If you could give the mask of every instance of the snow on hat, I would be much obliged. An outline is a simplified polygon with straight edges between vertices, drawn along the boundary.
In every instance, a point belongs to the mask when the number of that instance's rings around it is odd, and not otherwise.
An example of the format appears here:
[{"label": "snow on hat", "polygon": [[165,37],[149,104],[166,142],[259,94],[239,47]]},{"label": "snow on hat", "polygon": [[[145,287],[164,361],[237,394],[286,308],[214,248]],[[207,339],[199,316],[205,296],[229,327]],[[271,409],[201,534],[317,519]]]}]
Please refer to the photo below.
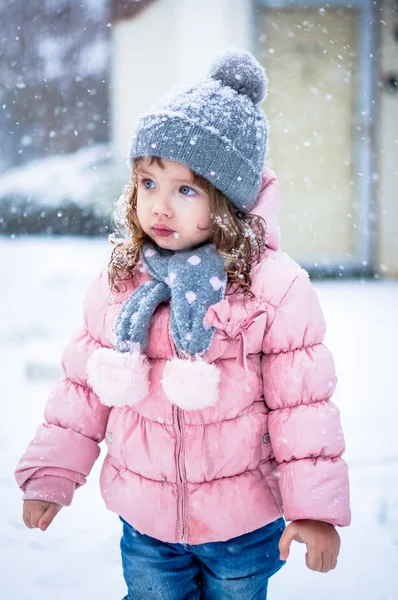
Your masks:
[{"label": "snow on hat", "polygon": [[230,49],[215,57],[207,78],[196,83],[175,87],[138,120],[130,146],[129,159],[132,165],[137,157],[156,156],[183,163],[212,183],[242,212],[248,212],[254,207],[261,184],[261,175],[267,153],[268,122],[265,114],[258,105],[266,98],[268,82],[263,67],[247,50]]}]

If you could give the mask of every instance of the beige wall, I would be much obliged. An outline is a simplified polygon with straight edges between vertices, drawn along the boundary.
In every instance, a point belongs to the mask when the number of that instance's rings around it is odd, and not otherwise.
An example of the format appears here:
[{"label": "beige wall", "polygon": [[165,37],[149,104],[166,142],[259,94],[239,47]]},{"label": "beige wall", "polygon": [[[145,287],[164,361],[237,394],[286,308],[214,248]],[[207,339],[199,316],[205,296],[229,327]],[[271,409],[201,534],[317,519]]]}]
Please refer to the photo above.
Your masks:
[{"label": "beige wall", "polygon": [[112,43],[111,132],[115,156],[119,159],[126,161],[129,143],[136,119],[162,95],[174,86],[205,75],[209,68],[214,55],[229,46],[250,48],[250,17],[251,5],[249,0],[159,0],[140,13],[135,18],[117,23],[112,27]]},{"label": "beige wall", "polygon": [[[378,149],[379,175],[377,194],[377,251],[376,268],[383,276],[398,277],[398,92],[392,93],[382,88],[379,92],[378,105],[377,142]],[[381,40],[380,73],[381,78],[388,74],[398,73],[398,41],[393,38],[394,25],[398,27],[398,8],[393,12],[391,2],[383,1],[383,20],[387,24],[380,29]]]},{"label": "beige wall", "polygon": [[260,58],[269,77],[269,96],[263,104],[270,122],[270,150],[268,162],[275,170],[280,180],[282,201],[280,219],[283,248],[297,260],[310,266],[316,261],[334,260],[344,264],[345,257],[355,255],[355,216],[354,199],[355,167],[353,159],[355,155],[354,114],[359,61],[354,53],[358,40],[359,10],[333,7],[322,13],[316,8],[295,7],[282,9],[262,9],[259,14],[260,31],[259,48]]}]

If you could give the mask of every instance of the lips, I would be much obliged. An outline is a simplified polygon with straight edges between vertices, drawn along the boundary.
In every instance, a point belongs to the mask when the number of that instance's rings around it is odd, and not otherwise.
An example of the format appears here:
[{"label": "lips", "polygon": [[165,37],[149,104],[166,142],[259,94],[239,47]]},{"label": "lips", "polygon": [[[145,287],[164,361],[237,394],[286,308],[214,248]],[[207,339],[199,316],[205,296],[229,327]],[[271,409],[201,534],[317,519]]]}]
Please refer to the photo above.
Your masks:
[{"label": "lips", "polygon": [[172,235],[176,232],[164,225],[156,225],[152,227],[152,232],[153,230],[154,234],[159,236],[164,237]]}]

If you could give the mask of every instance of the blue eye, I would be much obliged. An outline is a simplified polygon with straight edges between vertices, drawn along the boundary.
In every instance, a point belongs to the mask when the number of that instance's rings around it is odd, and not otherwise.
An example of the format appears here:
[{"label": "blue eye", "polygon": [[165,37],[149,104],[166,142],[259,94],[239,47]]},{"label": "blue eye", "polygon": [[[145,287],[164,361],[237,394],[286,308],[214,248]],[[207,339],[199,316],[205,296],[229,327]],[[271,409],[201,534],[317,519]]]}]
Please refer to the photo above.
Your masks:
[{"label": "blue eye", "polygon": [[[144,179],[143,178],[142,183],[146,189],[155,189],[155,185],[153,181],[150,179]],[[150,185],[153,184],[153,187]]]},{"label": "blue eye", "polygon": [[[182,186],[180,189],[180,190],[182,194],[187,196],[191,196],[196,194],[196,191],[191,188],[188,186]],[[190,193],[188,192],[192,192],[192,194]]]}]

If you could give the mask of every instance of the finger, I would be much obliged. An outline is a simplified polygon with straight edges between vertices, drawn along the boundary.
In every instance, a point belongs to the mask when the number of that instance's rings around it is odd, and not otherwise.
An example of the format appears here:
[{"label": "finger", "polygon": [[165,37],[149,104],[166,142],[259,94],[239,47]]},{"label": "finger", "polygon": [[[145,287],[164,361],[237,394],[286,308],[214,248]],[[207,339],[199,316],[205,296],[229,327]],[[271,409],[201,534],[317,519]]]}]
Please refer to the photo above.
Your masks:
[{"label": "finger", "polygon": [[34,507],[30,512],[31,529],[32,528],[37,528],[39,523],[40,519],[45,511],[45,507]]},{"label": "finger", "polygon": [[331,568],[331,556],[330,552],[322,552],[322,561],[321,572],[323,573],[327,573]]},{"label": "finger", "polygon": [[332,552],[331,559],[331,569],[335,569],[337,565],[337,554],[333,553]]},{"label": "finger", "polygon": [[26,516],[27,518],[27,513],[25,509],[25,507],[23,507],[22,518],[25,525],[25,526],[29,526],[27,524]]},{"label": "finger", "polygon": [[32,528],[30,516],[30,512],[25,510],[23,512],[23,519],[26,526],[26,527],[31,528]]},{"label": "finger", "polygon": [[291,522],[285,529],[281,537],[279,544],[280,560],[286,560],[289,555],[291,543],[293,539],[296,534],[296,527]]},{"label": "finger", "polygon": [[318,551],[314,548],[306,546],[308,550],[305,556],[306,562],[307,567],[312,570],[316,571],[320,571],[322,567],[322,553]]},{"label": "finger", "polygon": [[51,504],[47,509],[42,516],[39,521],[38,526],[42,531],[45,531],[51,523],[56,515],[60,509],[60,507],[59,506],[55,504]]}]

